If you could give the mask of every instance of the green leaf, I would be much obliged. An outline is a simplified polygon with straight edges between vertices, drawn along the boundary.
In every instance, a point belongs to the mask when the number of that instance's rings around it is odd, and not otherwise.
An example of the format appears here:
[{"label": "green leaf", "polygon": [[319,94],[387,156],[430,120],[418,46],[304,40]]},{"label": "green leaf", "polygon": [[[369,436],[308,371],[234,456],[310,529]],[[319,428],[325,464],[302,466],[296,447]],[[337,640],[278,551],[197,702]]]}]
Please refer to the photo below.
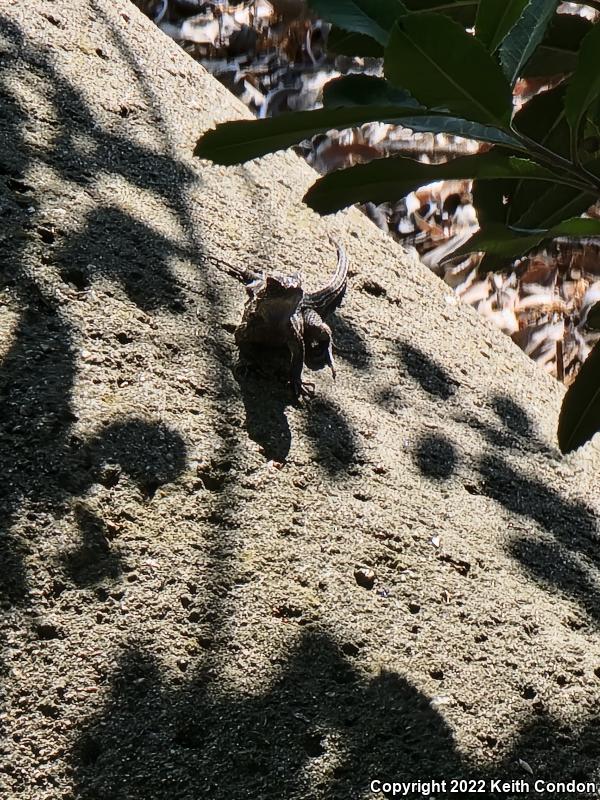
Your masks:
[{"label": "green leaf", "polygon": [[327,38],[327,50],[329,53],[349,56],[383,58],[384,52],[384,47],[368,35],[364,34],[348,32],[336,26],[332,26]]},{"label": "green leaf", "polygon": [[485,45],[489,52],[494,52],[519,18],[528,0],[479,0],[475,28],[477,38]]},{"label": "green leaf", "polygon": [[[497,223],[506,224],[507,208],[504,199],[515,185],[515,181],[497,179],[493,181],[487,180],[473,180],[473,204],[476,210],[480,226],[484,227],[491,223]],[[540,190],[540,185],[536,182],[530,182]]]},{"label": "green leaf", "polygon": [[312,208],[320,213],[331,213],[355,203],[371,201],[377,203],[399,198],[419,187],[435,180],[478,178],[482,180],[493,180],[511,178],[528,178],[534,180],[555,181],[554,173],[531,161],[491,151],[485,154],[458,158],[443,164],[431,165],[418,162],[408,158],[395,157],[376,160],[370,163],[331,173],[318,180],[308,191],[304,199]]},{"label": "green leaf", "polygon": [[384,70],[386,77],[391,83],[407,90],[428,108],[446,109],[453,115],[500,128],[508,128],[512,112],[512,92],[498,65],[482,44],[451,19],[440,14],[426,13],[402,17],[393,27],[385,53]]},{"label": "green leaf", "polygon": [[429,113],[405,90],[396,88],[384,79],[358,74],[354,74],[331,80],[324,86],[323,101],[325,109],[369,105],[389,106],[388,115],[394,112],[394,107],[414,109],[415,115],[401,119],[401,124],[414,131],[423,132],[444,133],[496,144],[515,149],[521,146],[519,141],[513,136],[493,127],[450,116]]},{"label": "green leaf", "polygon": [[566,88],[564,84],[536,95],[523,106],[515,116],[513,120],[513,128],[558,154],[568,158],[570,151],[570,142],[569,127],[565,116],[564,103]]},{"label": "green leaf", "polygon": [[401,0],[310,0],[310,6],[319,16],[334,24],[338,27],[350,32],[367,35],[383,46],[387,44],[389,32],[396,19],[408,11]]},{"label": "green leaf", "polygon": [[[521,190],[519,196],[511,205],[508,218],[511,225],[521,228],[548,228],[558,223],[562,220],[585,212],[596,201],[596,195],[558,183],[550,186],[538,187],[537,196],[528,186]],[[522,213],[517,213],[520,208]]]},{"label": "green leaf", "polygon": [[474,27],[479,0],[446,0],[446,2],[439,0],[404,0],[404,4],[410,13],[416,14],[431,11],[443,14],[452,18],[461,23],[463,27],[467,28]]},{"label": "green leaf", "polygon": [[549,237],[556,237],[561,236],[577,238],[585,237],[600,236],[600,220],[576,217],[570,219],[566,219],[555,225],[548,231]]},{"label": "green leaf", "polygon": [[224,165],[241,163],[274,151],[287,148],[319,133],[361,125],[373,121],[378,121],[402,125],[415,131],[440,132],[472,138],[513,148],[518,142],[503,132],[492,127],[442,115],[422,114],[411,105],[357,106],[339,108],[327,108],[311,111],[282,114],[276,117],[259,120],[239,120],[223,123],[204,134],[196,144],[194,155]]},{"label": "green leaf", "polygon": [[415,111],[414,107],[388,106],[356,106],[345,108],[323,109],[311,111],[287,113],[272,118],[257,120],[239,120],[223,123],[203,135],[198,142],[194,151],[195,156],[211,160],[216,163],[226,165],[241,163],[274,151],[287,148],[319,133],[324,133],[333,129],[341,129],[379,120],[401,124],[404,118],[414,115]]},{"label": "green leaf", "polygon": [[423,114],[405,118],[400,124],[416,132],[444,133],[498,145],[512,149],[523,149],[519,141],[512,136],[497,128],[455,117],[447,116],[440,114]]},{"label": "green leaf", "polygon": [[575,154],[579,135],[580,124],[587,110],[600,96],[600,26],[595,25],[583,39],[580,50],[576,69],[569,82],[565,98],[565,111],[571,130],[571,137],[573,153]]},{"label": "green leaf", "polygon": [[384,79],[356,74],[334,79],[325,85],[323,95],[324,108],[351,107],[349,106],[396,104],[406,107],[415,106],[415,116],[403,118],[400,124],[416,132],[444,133],[499,145],[513,149],[518,149],[522,146],[515,137],[496,128],[465,120],[440,114],[427,113],[410,94],[402,89],[397,89]]},{"label": "green leaf", "polygon": [[522,77],[529,77],[550,76],[572,72],[576,67],[579,48],[582,40],[593,26],[589,21],[579,16],[570,14],[555,14],[552,19],[542,42],[538,47],[522,72]]},{"label": "green leaf", "polygon": [[490,223],[478,231],[465,243],[450,254],[452,259],[481,251],[493,256],[504,260],[507,264],[539,244],[544,238],[544,233],[533,234],[528,236],[518,234],[502,224],[496,223]]},{"label": "green leaf", "polygon": [[372,105],[399,105],[424,110],[422,106],[405,90],[396,88],[383,78],[374,77],[361,74],[352,74],[329,81],[325,86],[323,93],[323,105],[327,108]]},{"label": "green leaf", "polygon": [[502,42],[499,49],[500,59],[504,73],[512,87],[517,79],[521,74],[525,65],[541,41],[558,4],[558,0],[529,0],[520,17]]},{"label": "green leaf", "polygon": [[542,241],[560,236],[567,236],[576,238],[600,235],[600,220],[584,219],[578,217],[562,221],[548,230],[534,231],[527,234],[517,232],[506,226],[495,223],[488,224],[477,232],[464,244],[450,255],[452,259],[474,252],[482,251],[493,256],[502,258],[509,262],[538,246]]},{"label": "green leaf", "polygon": [[[592,203],[583,201],[577,205],[577,197],[581,197],[581,192],[563,185],[541,188],[529,182],[518,182],[509,193],[510,201],[508,211],[508,223],[521,227],[546,228],[562,219],[581,213]],[[564,111],[564,95],[567,87],[562,85],[552,90],[536,95],[513,118],[513,128],[558,154],[567,157],[570,153],[570,134]],[[565,212],[560,211],[564,206]]]},{"label": "green leaf", "polygon": [[600,428],[600,347],[597,343],[583,364],[577,377],[566,393],[563,400],[558,425],[558,441],[560,449],[563,454],[571,452],[590,440]]}]

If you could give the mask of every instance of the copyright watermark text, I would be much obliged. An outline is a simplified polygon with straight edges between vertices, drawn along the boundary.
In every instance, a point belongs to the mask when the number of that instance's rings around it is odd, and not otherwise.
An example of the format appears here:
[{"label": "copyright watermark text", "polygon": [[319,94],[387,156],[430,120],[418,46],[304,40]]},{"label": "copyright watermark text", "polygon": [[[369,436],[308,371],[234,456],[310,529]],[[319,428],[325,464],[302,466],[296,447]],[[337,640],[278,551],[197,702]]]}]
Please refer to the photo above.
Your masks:
[{"label": "copyright watermark text", "polygon": [[559,794],[563,797],[568,794],[577,795],[586,797],[600,795],[600,784],[594,782],[570,780],[566,781],[532,780],[515,780],[507,781],[491,779],[456,779],[444,780],[392,781],[373,780],[370,784],[371,791],[375,794],[380,794],[391,797],[402,797],[417,796],[428,797],[432,795],[443,794],[487,793],[489,792],[523,794],[534,792],[540,794],[554,795]]}]

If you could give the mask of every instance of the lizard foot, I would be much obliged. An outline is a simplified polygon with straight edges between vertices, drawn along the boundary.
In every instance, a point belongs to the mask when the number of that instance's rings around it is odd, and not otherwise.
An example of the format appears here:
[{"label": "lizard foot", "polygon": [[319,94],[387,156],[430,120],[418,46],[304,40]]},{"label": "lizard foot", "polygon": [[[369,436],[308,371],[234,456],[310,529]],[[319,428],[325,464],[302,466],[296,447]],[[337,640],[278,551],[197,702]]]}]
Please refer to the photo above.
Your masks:
[{"label": "lizard foot", "polygon": [[292,382],[292,388],[294,393],[295,399],[299,400],[302,398],[309,400],[313,399],[315,395],[315,384],[311,382],[304,382],[300,380]]}]

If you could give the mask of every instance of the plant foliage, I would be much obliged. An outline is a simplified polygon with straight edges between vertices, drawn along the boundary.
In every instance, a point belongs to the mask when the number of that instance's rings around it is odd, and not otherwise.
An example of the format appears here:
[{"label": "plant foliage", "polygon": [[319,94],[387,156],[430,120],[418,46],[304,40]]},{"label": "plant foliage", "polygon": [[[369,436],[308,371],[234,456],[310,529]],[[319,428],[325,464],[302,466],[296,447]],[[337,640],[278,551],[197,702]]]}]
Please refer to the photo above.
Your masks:
[{"label": "plant foliage", "polygon": [[[355,202],[395,200],[427,182],[447,178],[472,178],[482,228],[456,253],[461,254],[482,250],[493,256],[516,258],[553,236],[600,236],[600,221],[580,217],[600,196],[600,25],[557,12],[557,0],[311,0],[314,10],[332,24],[331,45],[337,53],[383,56],[384,78],[351,75],[334,80],[324,88],[324,109],[286,114],[270,119],[225,123],[201,137],[194,154],[222,164],[238,163],[296,144],[318,133],[375,121],[397,123],[414,130],[461,135],[493,145],[491,151],[428,166],[406,157],[391,157],[331,173],[317,181],[304,198],[308,205],[321,213],[331,213]],[[600,428],[600,373],[600,355],[595,352],[566,397],[560,421],[559,444],[564,452],[579,446]],[[513,95],[518,79],[534,75],[554,76],[554,88],[541,92],[515,114]]]}]

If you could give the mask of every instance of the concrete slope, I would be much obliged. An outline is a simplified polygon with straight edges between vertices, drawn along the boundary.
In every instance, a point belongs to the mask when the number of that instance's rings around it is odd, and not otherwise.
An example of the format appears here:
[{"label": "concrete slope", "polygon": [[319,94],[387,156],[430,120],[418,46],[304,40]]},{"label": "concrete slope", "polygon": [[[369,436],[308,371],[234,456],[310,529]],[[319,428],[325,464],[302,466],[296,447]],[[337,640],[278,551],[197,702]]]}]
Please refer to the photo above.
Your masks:
[{"label": "concrete slope", "polygon": [[[315,174],[290,152],[223,170],[191,158],[194,142],[214,122],[247,115],[242,106],[125,0],[5,0],[0,11],[0,254],[1,547],[2,798],[101,800],[186,800],[238,798],[362,798],[378,796],[379,781],[477,780],[481,797],[521,797],[523,782],[597,778],[600,665],[596,478],[600,461],[594,444],[565,460],[557,452],[554,433],[562,392],[504,337],[455,301],[442,284],[355,211],[322,220],[300,203]],[[219,259],[258,268],[302,271],[316,288],[336,265],[329,232],[343,239],[351,260],[350,288],[334,324],[339,376],[317,372],[315,401],[294,407],[285,378],[273,371],[236,377],[233,332],[243,307],[244,290],[218,266]],[[360,585],[359,567],[375,572],[373,588]]]}]

